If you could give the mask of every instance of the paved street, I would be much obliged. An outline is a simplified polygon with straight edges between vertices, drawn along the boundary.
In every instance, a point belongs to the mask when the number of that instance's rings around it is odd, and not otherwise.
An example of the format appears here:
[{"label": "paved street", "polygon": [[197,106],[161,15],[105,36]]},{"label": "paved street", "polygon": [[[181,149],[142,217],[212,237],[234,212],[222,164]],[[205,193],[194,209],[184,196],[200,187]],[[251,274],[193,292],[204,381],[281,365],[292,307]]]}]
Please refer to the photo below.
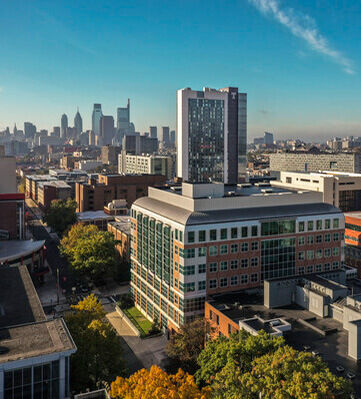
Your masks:
[{"label": "paved street", "polygon": [[137,358],[145,368],[149,368],[153,365],[161,365],[167,357],[164,350],[168,339],[163,335],[158,337],[143,339],[137,337],[128,325],[116,311],[107,314],[107,318],[120,336],[122,336],[125,341]]}]

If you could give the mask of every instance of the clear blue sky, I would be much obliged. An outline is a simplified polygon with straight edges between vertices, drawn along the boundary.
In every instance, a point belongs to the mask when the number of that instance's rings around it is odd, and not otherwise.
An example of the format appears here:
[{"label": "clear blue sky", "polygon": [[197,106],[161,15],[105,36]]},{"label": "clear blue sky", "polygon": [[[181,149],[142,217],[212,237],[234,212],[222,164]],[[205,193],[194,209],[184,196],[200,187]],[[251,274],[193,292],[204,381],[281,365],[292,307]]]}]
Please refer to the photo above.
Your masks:
[{"label": "clear blue sky", "polygon": [[5,0],[0,2],[0,128],[16,123],[21,129],[25,120],[33,121],[40,128],[49,128],[60,123],[60,116],[64,111],[72,122],[78,105],[86,128],[90,127],[92,103],[102,102],[104,114],[115,114],[115,107],[125,105],[128,97],[131,99],[131,118],[139,132],[146,131],[150,125],[169,125],[175,128],[176,108],[176,89],[189,86],[196,90],[206,86],[218,88],[233,85],[248,93],[248,113],[249,137],[261,135],[264,130],[274,131],[277,137],[304,137],[313,140],[329,135],[361,134],[361,42],[360,37],[361,3],[353,0],[175,0],[169,1],[111,0],[48,0]]}]

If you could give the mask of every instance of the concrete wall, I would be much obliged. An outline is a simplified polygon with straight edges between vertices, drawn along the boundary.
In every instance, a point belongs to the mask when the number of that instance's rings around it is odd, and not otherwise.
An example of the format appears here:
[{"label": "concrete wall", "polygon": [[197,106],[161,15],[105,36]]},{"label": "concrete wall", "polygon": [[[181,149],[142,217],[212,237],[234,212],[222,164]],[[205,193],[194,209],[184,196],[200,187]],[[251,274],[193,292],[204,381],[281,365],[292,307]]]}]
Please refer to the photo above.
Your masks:
[{"label": "concrete wall", "polygon": [[280,281],[264,280],[264,306],[268,308],[273,308],[290,305],[294,301],[295,297],[296,280],[288,280]]},{"label": "concrete wall", "polygon": [[15,157],[0,157],[0,194],[8,194],[17,192],[16,181],[16,162]]},{"label": "concrete wall", "polygon": [[360,320],[356,322],[349,323],[348,345],[348,355],[354,359],[359,360],[361,357],[361,320]]}]

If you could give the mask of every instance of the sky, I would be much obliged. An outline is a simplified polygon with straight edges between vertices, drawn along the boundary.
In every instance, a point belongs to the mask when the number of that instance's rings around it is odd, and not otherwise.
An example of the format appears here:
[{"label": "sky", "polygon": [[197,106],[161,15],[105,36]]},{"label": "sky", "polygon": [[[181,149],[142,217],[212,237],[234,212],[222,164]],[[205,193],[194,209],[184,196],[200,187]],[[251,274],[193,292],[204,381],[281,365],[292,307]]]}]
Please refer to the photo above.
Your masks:
[{"label": "sky", "polygon": [[25,120],[36,124],[39,130],[59,126],[61,114],[67,113],[71,125],[78,106],[86,129],[91,128],[92,103],[101,103],[104,114],[115,116],[117,106],[125,106],[129,97],[131,102],[131,118],[137,131],[145,132],[151,125],[176,127],[176,90],[187,86],[200,91],[204,86],[216,88],[235,86],[248,95],[248,139],[264,135],[263,131],[273,131],[276,138],[301,138],[311,141],[318,141],[331,136],[361,135],[361,43],[360,36],[361,2],[352,0],[152,0],[50,0],[0,0],[0,129],[16,124],[21,129]]}]

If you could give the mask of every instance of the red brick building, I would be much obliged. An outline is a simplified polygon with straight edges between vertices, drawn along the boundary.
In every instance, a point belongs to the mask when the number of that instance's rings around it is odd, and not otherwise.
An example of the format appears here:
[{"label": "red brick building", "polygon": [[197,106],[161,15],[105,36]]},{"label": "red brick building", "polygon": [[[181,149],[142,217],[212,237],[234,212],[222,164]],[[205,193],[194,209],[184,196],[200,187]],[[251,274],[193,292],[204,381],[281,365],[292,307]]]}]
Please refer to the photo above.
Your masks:
[{"label": "red brick building", "polygon": [[361,212],[350,212],[345,214],[345,264],[357,268],[358,278],[361,278]]},{"label": "red brick building", "polygon": [[0,194],[0,233],[1,239],[11,239],[25,240],[25,232],[24,211],[25,195],[20,193],[15,193],[11,194]]}]

